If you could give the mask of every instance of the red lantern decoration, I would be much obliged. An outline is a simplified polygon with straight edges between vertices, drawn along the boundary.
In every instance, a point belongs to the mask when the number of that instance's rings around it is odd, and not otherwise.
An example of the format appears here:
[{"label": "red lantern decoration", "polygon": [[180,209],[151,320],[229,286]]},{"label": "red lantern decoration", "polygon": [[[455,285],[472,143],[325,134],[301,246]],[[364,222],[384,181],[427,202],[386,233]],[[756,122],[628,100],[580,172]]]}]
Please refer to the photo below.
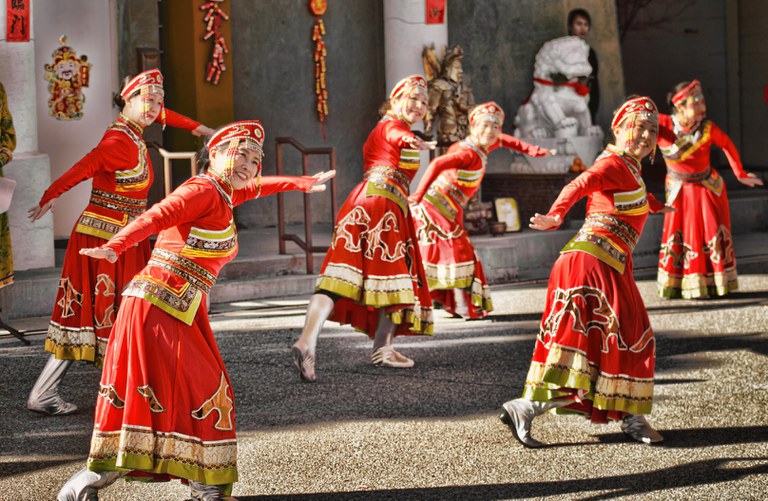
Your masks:
[{"label": "red lantern decoration", "polygon": [[316,109],[318,114],[318,118],[321,123],[323,139],[325,140],[325,131],[324,122],[329,113],[327,100],[328,96],[326,85],[326,68],[325,57],[327,53],[325,44],[322,37],[326,34],[323,21],[320,17],[327,11],[327,4],[326,0],[309,0],[309,7],[312,14],[316,16],[316,20],[312,34],[312,39],[315,43],[314,61],[315,63],[315,92],[317,100],[317,104]]}]

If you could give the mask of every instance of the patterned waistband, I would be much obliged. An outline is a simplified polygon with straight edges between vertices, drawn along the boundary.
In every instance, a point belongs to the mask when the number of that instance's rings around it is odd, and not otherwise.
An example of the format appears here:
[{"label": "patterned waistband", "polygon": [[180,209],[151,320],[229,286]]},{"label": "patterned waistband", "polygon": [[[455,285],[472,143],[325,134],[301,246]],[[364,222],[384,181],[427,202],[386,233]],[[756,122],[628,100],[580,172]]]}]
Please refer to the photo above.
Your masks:
[{"label": "patterned waistband", "polygon": [[123,196],[113,193],[96,189],[92,189],[89,203],[99,207],[117,211],[133,216],[137,216],[141,214],[146,210],[147,204],[147,199],[136,199]]},{"label": "patterned waistband", "polygon": [[465,208],[469,199],[466,195],[450,183],[440,178],[439,178],[430,186],[423,200],[430,202],[444,214],[454,220],[458,213],[458,207]]},{"label": "patterned waistband", "polygon": [[375,186],[377,189],[382,190],[394,197],[403,210],[406,210],[408,205],[407,198],[409,192],[410,180],[406,174],[397,169],[387,166],[378,165],[370,168],[364,174],[364,179]]},{"label": "patterned waistband", "polygon": [[157,248],[152,251],[151,259],[148,261],[148,265],[156,266],[170,271],[184,279],[192,285],[208,295],[216,281],[216,276],[206,269],[193,261],[173,252]]},{"label": "patterned waistband", "polygon": [[621,219],[605,214],[593,214],[586,217],[580,233],[590,233],[589,229],[598,229],[609,232],[617,237],[627,245],[631,252],[635,248],[639,239],[640,235],[633,227]]},{"label": "patterned waistband", "polygon": [[678,181],[689,183],[700,183],[705,180],[709,178],[712,172],[711,167],[707,167],[705,171],[694,173],[686,173],[675,171],[671,169],[668,169],[668,174],[671,179]]}]

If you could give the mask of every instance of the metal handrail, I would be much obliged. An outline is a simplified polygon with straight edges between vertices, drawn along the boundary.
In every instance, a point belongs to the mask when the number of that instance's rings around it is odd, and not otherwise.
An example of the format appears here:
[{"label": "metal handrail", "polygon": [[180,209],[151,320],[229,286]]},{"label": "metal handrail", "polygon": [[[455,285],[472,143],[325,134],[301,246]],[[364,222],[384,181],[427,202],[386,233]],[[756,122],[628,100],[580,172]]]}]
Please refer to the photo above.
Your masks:
[{"label": "metal handrail", "polygon": [[186,159],[190,160],[191,166],[191,176],[194,177],[198,172],[198,168],[196,160],[197,152],[171,152],[166,150],[157,144],[150,145],[155,147],[163,159],[164,181],[165,196],[168,196],[173,190],[173,174],[171,164],[171,160]]},{"label": "metal handrail", "polygon": [[[278,221],[279,243],[279,255],[287,254],[285,241],[292,241],[305,251],[305,257],[307,274],[313,274],[314,269],[313,252],[324,252],[328,248],[313,246],[310,197],[309,193],[304,193],[304,219],[305,231],[304,240],[293,234],[286,234],[283,193],[278,193]],[[283,175],[283,145],[287,144],[292,146],[302,154],[302,175],[309,176],[309,157],[313,155],[326,155],[329,159],[329,169],[336,171],[336,153],[334,147],[306,147],[293,137],[277,137],[276,142],[276,175]],[[331,210],[331,221],[335,220],[337,209],[337,196],[336,177],[330,180]]]}]

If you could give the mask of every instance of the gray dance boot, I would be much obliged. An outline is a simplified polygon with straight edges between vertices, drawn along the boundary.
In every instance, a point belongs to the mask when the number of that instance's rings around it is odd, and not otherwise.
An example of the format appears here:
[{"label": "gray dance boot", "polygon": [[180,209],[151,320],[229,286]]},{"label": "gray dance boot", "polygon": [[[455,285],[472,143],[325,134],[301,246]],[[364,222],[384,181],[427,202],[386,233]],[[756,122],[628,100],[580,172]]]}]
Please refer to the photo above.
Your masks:
[{"label": "gray dance boot", "polygon": [[62,360],[56,359],[54,355],[50,355],[48,360],[29,395],[26,407],[32,411],[55,416],[69,415],[77,411],[77,406],[64,401],[58,393],[58,387],[65,374],[74,361],[70,360]]},{"label": "gray dance boot", "polygon": [[663,441],[663,436],[654,429],[651,426],[643,415],[627,414],[620,423],[621,430],[632,438],[643,443],[650,444]]},{"label": "gray dance boot", "polygon": [[110,471],[96,472],[83,468],[69,479],[62,488],[57,497],[57,501],[98,501],[98,490],[107,487],[126,474],[127,472]]},{"label": "gray dance boot", "polygon": [[502,412],[500,418],[510,429],[517,440],[523,445],[530,448],[539,448],[545,444],[531,437],[531,423],[534,418],[545,413],[550,409],[561,406],[567,405],[571,402],[564,401],[558,402],[554,401],[546,402],[534,401],[522,398],[518,398],[504,403],[502,406]]},{"label": "gray dance boot", "polygon": [[210,501],[233,500],[235,499],[224,494],[220,488],[225,486],[210,485],[199,482],[189,481],[190,493],[192,500],[197,501]]}]

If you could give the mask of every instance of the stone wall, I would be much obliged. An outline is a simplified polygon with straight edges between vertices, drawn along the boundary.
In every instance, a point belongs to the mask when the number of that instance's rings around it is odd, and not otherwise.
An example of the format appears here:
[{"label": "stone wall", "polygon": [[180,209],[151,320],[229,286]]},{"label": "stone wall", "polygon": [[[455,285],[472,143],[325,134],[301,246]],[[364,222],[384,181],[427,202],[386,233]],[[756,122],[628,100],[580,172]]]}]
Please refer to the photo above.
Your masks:
[{"label": "stone wall", "polygon": [[[328,3],[328,11],[324,14],[329,112],[324,140],[315,110],[313,44],[311,37],[314,18],[309,11],[306,0],[233,0],[231,6],[233,69],[237,74],[234,85],[235,119],[255,118],[263,122],[266,132],[264,174],[275,173],[275,138],[279,136],[293,136],[306,146],[334,146],[337,150],[339,198],[340,203],[362,176],[362,145],[378,119],[377,109],[385,97],[382,3],[378,1],[338,0]],[[275,197],[238,207],[238,222],[246,226],[264,226],[276,223],[277,214]],[[313,195],[313,219],[323,221],[330,220],[329,196]],[[301,194],[288,194],[286,199],[289,221],[302,221]],[[300,156],[286,150],[287,173],[296,174],[300,172]],[[313,172],[325,168],[322,161],[313,162]]]}]

